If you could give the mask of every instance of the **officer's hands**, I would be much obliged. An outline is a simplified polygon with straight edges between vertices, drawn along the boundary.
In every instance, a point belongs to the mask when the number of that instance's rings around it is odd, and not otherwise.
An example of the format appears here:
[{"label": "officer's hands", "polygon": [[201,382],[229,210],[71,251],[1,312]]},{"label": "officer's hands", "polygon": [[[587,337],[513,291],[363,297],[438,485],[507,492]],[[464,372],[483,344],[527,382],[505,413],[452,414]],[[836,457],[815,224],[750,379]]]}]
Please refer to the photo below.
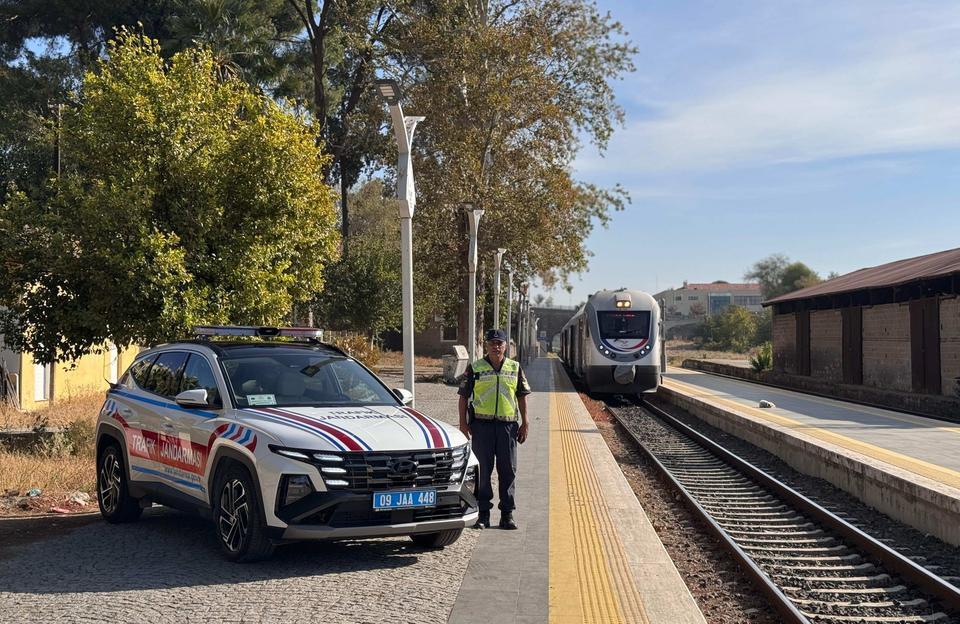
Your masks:
[{"label": "officer's hands", "polygon": [[525,420],[520,426],[517,437],[517,441],[521,444],[525,443],[528,433],[528,426]]},{"label": "officer's hands", "polygon": [[469,441],[471,437],[470,428],[468,424],[461,422],[459,425],[459,429]]}]

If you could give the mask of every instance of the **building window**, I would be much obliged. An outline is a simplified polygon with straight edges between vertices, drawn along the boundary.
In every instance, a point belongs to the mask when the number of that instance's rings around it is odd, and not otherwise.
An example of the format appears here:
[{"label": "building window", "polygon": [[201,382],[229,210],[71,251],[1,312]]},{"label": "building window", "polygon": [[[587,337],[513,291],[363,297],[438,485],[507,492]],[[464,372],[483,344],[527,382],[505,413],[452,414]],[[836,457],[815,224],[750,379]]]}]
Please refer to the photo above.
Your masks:
[{"label": "building window", "polygon": [[682,295],[676,295],[675,297],[675,301],[680,302],[682,301]]},{"label": "building window", "polygon": [[42,365],[35,362],[34,367],[34,401],[45,401],[50,399],[50,382],[51,364]]},{"label": "building window", "polygon": [[734,297],[734,301],[735,305],[744,306],[757,306],[761,304],[761,297],[758,295],[742,295]]},{"label": "building window", "polygon": [[441,341],[446,342],[456,342],[458,335],[458,326],[447,326],[445,325],[441,327]]},{"label": "building window", "polygon": [[699,301],[699,296],[697,295],[688,295],[688,301]]}]

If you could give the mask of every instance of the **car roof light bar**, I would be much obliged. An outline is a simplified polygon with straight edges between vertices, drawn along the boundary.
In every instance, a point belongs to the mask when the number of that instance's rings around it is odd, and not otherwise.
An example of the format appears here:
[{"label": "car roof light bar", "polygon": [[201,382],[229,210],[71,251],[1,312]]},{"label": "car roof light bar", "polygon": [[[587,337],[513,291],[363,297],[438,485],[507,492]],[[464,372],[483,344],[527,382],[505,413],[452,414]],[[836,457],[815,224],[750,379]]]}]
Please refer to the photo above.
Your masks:
[{"label": "car roof light bar", "polygon": [[323,329],[304,327],[293,327],[285,328],[250,326],[206,325],[204,326],[194,326],[193,333],[197,336],[250,336],[269,337],[282,336],[286,337],[307,338],[320,340],[323,336]]}]

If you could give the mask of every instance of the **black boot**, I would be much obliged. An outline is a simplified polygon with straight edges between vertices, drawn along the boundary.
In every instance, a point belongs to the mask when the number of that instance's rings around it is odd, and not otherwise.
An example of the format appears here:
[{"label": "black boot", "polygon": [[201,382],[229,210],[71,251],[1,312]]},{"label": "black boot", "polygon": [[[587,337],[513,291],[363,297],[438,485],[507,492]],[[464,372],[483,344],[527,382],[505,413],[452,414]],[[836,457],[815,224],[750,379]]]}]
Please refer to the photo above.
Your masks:
[{"label": "black boot", "polygon": [[516,530],[518,527],[513,519],[512,512],[503,512],[501,515],[499,526],[501,529],[510,530]]},{"label": "black boot", "polygon": [[481,511],[476,522],[473,526],[473,528],[479,529],[490,528],[490,511]]}]

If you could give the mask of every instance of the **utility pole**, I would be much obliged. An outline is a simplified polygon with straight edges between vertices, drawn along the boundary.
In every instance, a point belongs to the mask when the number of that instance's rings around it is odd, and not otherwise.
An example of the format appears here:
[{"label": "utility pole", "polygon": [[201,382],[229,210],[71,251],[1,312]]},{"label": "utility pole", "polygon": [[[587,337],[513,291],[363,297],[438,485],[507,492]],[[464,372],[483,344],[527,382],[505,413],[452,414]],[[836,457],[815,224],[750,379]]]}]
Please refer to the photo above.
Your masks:
[{"label": "utility pole", "polygon": [[501,325],[501,321],[499,313],[500,293],[500,275],[503,256],[506,250],[503,248],[498,248],[495,254],[494,290],[493,303],[493,318],[492,329],[498,329]]},{"label": "utility pole", "polygon": [[469,281],[468,300],[468,342],[469,358],[471,363],[476,360],[476,274],[478,258],[478,229],[480,219],[485,211],[481,209],[476,209],[472,204],[466,203],[462,205],[468,217],[469,237],[468,268]]},{"label": "utility pole", "polygon": [[512,310],[513,288],[513,270],[512,266],[508,266],[508,286],[507,309],[507,338],[508,336],[507,344],[508,356],[512,335]]},{"label": "utility pole", "polygon": [[398,148],[397,190],[401,237],[402,305],[404,375],[404,386],[411,394],[411,407],[415,406],[413,298],[412,227],[412,217],[415,211],[416,199],[411,148],[416,126],[425,118],[421,116],[405,116],[400,103],[401,94],[399,86],[395,80],[378,80],[376,84],[382,98],[389,106],[394,133]]}]

